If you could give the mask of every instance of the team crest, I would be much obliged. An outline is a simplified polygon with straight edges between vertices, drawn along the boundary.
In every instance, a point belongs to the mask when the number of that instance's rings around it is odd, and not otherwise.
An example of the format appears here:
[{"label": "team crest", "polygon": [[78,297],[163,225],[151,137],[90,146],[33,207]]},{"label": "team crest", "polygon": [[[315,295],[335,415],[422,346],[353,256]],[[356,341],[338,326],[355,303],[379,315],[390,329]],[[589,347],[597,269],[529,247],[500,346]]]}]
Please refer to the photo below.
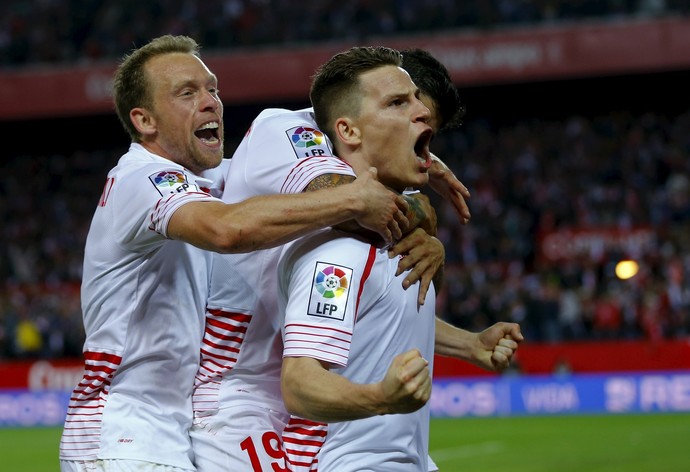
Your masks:
[{"label": "team crest", "polygon": [[317,262],[314,273],[313,280],[308,309],[308,315],[313,316],[325,317],[333,319],[344,320],[349,294],[350,285],[353,271],[349,268],[321,262]]},{"label": "team crest", "polygon": [[288,137],[298,158],[332,156],[326,136],[319,130],[311,127],[299,126],[285,131]]},{"label": "team crest", "polygon": [[184,172],[173,170],[166,170],[150,175],[149,178],[161,195],[165,195],[186,192],[191,190],[196,191],[197,189],[196,185],[188,183],[186,174]]}]

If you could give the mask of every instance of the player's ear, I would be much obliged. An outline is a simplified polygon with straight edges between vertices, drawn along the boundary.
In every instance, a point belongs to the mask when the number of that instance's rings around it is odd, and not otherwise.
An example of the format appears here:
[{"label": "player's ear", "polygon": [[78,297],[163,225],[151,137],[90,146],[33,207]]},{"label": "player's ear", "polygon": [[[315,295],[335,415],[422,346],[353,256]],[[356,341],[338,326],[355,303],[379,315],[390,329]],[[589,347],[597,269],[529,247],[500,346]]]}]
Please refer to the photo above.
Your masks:
[{"label": "player's ear", "polygon": [[134,108],[129,112],[130,119],[137,130],[142,135],[149,135],[155,133],[157,129],[156,120],[146,108]]},{"label": "player's ear", "polygon": [[342,117],[336,120],[334,124],[335,132],[338,139],[345,144],[350,145],[358,145],[361,141],[361,134],[360,130],[350,118]]}]

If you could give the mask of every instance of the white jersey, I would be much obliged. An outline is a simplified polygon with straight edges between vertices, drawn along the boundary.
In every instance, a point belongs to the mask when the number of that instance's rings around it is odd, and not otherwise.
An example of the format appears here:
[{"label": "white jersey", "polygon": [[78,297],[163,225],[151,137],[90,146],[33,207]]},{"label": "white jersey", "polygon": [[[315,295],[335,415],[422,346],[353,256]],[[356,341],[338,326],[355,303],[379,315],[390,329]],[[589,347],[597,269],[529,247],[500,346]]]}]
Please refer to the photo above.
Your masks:
[{"label": "white jersey", "polygon": [[177,164],[147,151],[140,144],[133,144],[109,173],[104,190],[94,215],[86,242],[81,296],[86,338],[84,346],[85,376],[72,393],[60,447],[60,458],[64,460],[123,459],[146,461],[188,469],[192,468],[191,442],[187,433],[192,421],[191,397],[193,380],[199,364],[199,349],[203,328],[210,259],[210,253],[185,243],[167,238],[168,223],[174,212],[188,202],[217,200],[204,191],[210,184]]},{"label": "white jersey", "polygon": [[[314,235],[304,237],[285,249],[279,265],[279,297],[281,311],[284,315],[284,357],[310,357],[332,364],[332,371],[355,383],[366,384],[381,381],[394,357],[416,347],[432,366],[434,347],[434,289],[430,288],[424,305],[418,309],[416,286],[404,290],[402,284],[405,273],[395,277],[398,259],[390,259],[386,250],[378,249],[354,236],[335,230],[325,230]],[[284,446],[294,470],[353,471],[426,471],[428,466],[429,404],[415,413],[378,416],[360,420],[322,424],[292,418],[283,438]],[[308,430],[314,431],[313,436],[302,434]]]},{"label": "white jersey", "polygon": [[[276,270],[279,247],[245,254],[214,255],[207,311],[207,320],[201,351],[201,365],[195,382],[194,399],[195,423],[217,432],[220,427],[227,434],[246,432],[246,426],[223,416],[234,416],[232,408],[269,409],[287,415],[280,393],[280,372],[282,360],[281,322],[277,314],[276,293]],[[335,156],[325,135],[317,129],[311,109],[298,110],[268,109],[259,114],[226,167],[223,200],[231,204],[257,195],[302,192],[313,179],[324,174],[355,175],[350,166]]]}]

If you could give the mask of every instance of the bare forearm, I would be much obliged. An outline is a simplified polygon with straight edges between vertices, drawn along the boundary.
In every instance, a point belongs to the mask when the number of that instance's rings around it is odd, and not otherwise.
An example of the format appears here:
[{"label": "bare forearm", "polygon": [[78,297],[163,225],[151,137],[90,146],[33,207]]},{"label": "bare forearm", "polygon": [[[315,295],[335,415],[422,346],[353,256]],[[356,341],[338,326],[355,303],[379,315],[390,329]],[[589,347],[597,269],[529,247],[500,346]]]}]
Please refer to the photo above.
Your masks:
[{"label": "bare forearm", "polygon": [[203,249],[224,253],[237,253],[278,246],[315,230],[355,218],[364,212],[362,202],[344,188],[323,191],[289,195],[275,195],[255,197],[236,204],[229,205],[212,202],[189,203],[176,211],[171,220],[168,231],[170,238],[183,240]]},{"label": "bare forearm", "polygon": [[[415,228],[420,227],[433,237],[436,233],[436,214],[427,197],[419,193],[416,193],[403,196],[408,205],[405,215],[409,222],[408,227],[402,231],[406,234]],[[355,177],[349,175],[335,174],[324,174],[317,177],[311,181],[304,191],[308,192],[331,188],[350,183],[355,180]],[[377,236],[370,231],[364,228],[354,220],[350,220],[337,224],[338,229],[345,231],[363,235],[364,236],[376,238]]]},{"label": "bare forearm", "polygon": [[478,333],[474,333],[453,326],[441,320],[437,316],[436,323],[435,354],[460,359],[471,363],[481,368],[491,371],[500,371],[508,367],[514,354],[523,338],[518,324],[506,322],[497,322]]},{"label": "bare forearm", "polygon": [[437,232],[437,223],[435,211],[431,205],[427,197],[419,193],[404,195],[405,198],[408,204],[408,210],[405,215],[409,221],[409,229],[411,230],[417,227],[421,228],[431,236],[436,236]]},{"label": "bare forearm", "polygon": [[385,413],[378,384],[356,384],[341,376],[331,372],[321,367],[318,361],[308,358],[284,358],[281,383],[284,401],[289,412],[295,415],[316,421],[331,422],[347,421],[370,417]]},{"label": "bare forearm", "polygon": [[447,357],[450,357],[467,361],[471,361],[471,347],[474,340],[475,334],[460,328],[454,326],[436,317],[435,350],[435,354]]}]

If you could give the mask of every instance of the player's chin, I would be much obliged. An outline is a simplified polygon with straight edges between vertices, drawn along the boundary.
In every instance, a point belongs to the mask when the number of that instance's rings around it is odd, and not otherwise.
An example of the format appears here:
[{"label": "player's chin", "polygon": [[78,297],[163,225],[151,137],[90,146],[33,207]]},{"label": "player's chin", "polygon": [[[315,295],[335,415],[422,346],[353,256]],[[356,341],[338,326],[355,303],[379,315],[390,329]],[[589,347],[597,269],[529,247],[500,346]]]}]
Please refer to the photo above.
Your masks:
[{"label": "player's chin", "polygon": [[212,149],[203,148],[199,150],[197,160],[200,165],[205,169],[209,169],[217,167],[221,162],[223,158],[223,150],[222,145],[220,148]]},{"label": "player's chin", "polygon": [[428,172],[424,171],[417,174],[417,187],[421,187],[426,185],[429,181],[429,177]]},{"label": "player's chin", "polygon": [[411,177],[402,182],[404,183],[403,188],[411,188],[419,190],[427,184],[429,180],[427,176],[425,176],[420,174],[413,177]]}]

